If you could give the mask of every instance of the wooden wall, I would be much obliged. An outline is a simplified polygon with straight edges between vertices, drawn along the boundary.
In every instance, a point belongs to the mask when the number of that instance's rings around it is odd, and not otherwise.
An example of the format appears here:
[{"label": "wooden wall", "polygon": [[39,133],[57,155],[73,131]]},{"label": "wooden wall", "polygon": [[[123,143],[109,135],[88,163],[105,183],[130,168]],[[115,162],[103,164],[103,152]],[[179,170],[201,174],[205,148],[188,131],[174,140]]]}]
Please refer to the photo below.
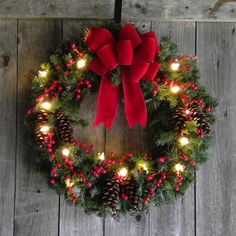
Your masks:
[{"label": "wooden wall", "polygon": [[[183,199],[178,200],[175,204],[154,209],[146,217],[136,218],[127,216],[117,222],[110,218],[103,220],[97,217],[84,215],[83,209],[67,206],[63,196],[59,196],[53,191],[48,188],[46,176],[35,173],[33,163],[34,154],[27,144],[27,132],[24,126],[25,111],[30,105],[31,82],[34,74],[39,70],[39,65],[47,59],[52,48],[63,39],[78,35],[85,25],[99,24],[105,19],[112,19],[114,11],[114,1],[65,1],[63,6],[60,1],[38,1],[47,5],[41,5],[33,1],[19,0],[19,9],[11,4],[16,1],[2,1],[0,3],[0,136],[0,236],[73,236],[77,235],[94,236],[230,236],[236,235],[236,118],[236,22],[183,21],[165,21],[164,16],[161,21],[148,12],[144,14],[136,10],[132,8],[134,1],[123,1],[123,21],[128,17],[140,25],[144,31],[154,30],[159,38],[163,35],[169,35],[173,41],[179,45],[180,53],[192,55],[197,54],[199,58],[199,65],[202,77],[202,81],[219,101],[216,124],[213,129],[214,135],[213,144],[209,154],[209,161],[197,173],[196,183],[192,185]],[[112,150],[120,153],[129,147],[135,149],[142,149],[142,129],[136,128],[128,131],[121,107],[113,130],[106,130],[102,125],[94,130],[91,125],[83,131],[79,130],[81,138],[90,143],[94,144],[100,150]],[[95,96],[85,101],[81,112],[91,123],[95,115]],[[151,8],[152,12],[158,11],[158,6],[154,4]],[[148,1],[139,1],[139,5],[145,5]],[[6,9],[12,13],[6,14]],[[92,20],[88,18],[98,18]]]}]

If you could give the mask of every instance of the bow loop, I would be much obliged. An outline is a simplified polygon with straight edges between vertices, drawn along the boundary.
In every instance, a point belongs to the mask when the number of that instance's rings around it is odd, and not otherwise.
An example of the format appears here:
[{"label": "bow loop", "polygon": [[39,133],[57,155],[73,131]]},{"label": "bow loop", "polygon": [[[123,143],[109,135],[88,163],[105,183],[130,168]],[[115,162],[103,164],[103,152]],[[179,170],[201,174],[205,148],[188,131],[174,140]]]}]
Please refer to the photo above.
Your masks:
[{"label": "bow loop", "polygon": [[97,114],[94,123],[95,128],[101,121],[109,128],[111,127],[117,112],[118,104],[118,98],[119,88],[114,86],[113,85],[109,73],[119,65],[121,66],[121,79],[124,93],[125,113],[129,127],[131,127],[137,123],[139,123],[145,127],[147,118],[147,111],[143,95],[139,83],[139,81],[143,78],[148,81],[152,81],[160,67],[160,63],[155,62],[155,55],[159,50],[155,34],[154,32],[149,32],[140,36],[134,27],[130,24],[126,24],[120,29],[117,43],[115,41],[113,35],[107,29],[96,27],[92,28],[89,32],[85,43],[89,51],[95,52],[96,56],[90,61],[89,66],[90,70],[102,77],[97,102]]},{"label": "bow loop", "polygon": [[124,25],[121,29],[119,33],[119,40],[130,40],[133,48],[134,48],[142,42],[142,40],[135,28],[130,24],[125,24],[127,25]]},{"label": "bow loop", "polygon": [[118,61],[120,65],[131,65],[133,57],[133,51],[132,44],[130,40],[121,40],[116,43],[116,52],[118,56]]},{"label": "bow loop", "polygon": [[106,68],[110,71],[119,65],[118,64],[118,63],[114,49],[114,47],[110,44],[108,44],[106,45],[97,51],[97,55]]},{"label": "bow loop", "polygon": [[115,40],[111,32],[104,28],[96,27],[92,27],[89,32],[85,41],[85,44],[89,51],[96,51],[101,48],[107,44],[114,44],[115,42]]}]

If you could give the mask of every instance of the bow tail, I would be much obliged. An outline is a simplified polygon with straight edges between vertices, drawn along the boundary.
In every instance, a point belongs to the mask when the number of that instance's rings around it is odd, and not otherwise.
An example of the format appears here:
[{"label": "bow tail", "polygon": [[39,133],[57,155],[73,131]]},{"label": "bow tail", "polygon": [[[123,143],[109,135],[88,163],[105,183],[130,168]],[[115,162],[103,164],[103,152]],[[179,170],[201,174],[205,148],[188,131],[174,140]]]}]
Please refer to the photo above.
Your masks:
[{"label": "bow tail", "polygon": [[97,112],[96,117],[94,123],[94,128],[102,122],[104,123],[107,128],[111,128],[113,122],[117,113],[118,107],[118,100],[119,88],[112,85],[112,82],[108,75],[104,75],[102,78],[99,90],[97,101]]},{"label": "bow tail", "polygon": [[129,128],[133,127],[136,123],[140,123],[144,128],[146,126],[147,118],[147,111],[146,106],[142,92],[142,91],[138,82],[132,82],[127,79],[124,70],[122,74],[121,72],[121,77],[122,81],[124,96],[125,112],[126,120],[127,118]]}]

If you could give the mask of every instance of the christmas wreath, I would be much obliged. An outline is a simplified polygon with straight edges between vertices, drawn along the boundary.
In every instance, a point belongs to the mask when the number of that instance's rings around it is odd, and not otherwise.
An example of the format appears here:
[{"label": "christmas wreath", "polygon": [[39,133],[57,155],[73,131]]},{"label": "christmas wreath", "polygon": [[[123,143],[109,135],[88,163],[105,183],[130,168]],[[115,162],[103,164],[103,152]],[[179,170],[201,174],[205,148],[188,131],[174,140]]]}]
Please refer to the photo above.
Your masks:
[{"label": "christmas wreath", "polygon": [[[210,126],[214,121],[213,112],[216,106],[216,100],[211,97],[205,88],[199,84],[199,74],[196,63],[196,56],[177,56],[176,48],[167,37],[163,37],[158,43],[154,32],[140,33],[136,27],[130,24],[121,25],[111,24],[103,27],[93,27],[84,31],[80,39],[71,42],[67,41],[58,46],[50,57],[49,62],[41,65],[41,69],[33,81],[33,107],[28,110],[27,119],[33,138],[33,145],[37,152],[37,161],[43,169],[49,172],[49,183],[52,188],[65,195],[66,200],[70,203],[84,207],[85,211],[102,216],[109,214],[116,216],[127,213],[136,213],[148,212],[149,206],[165,204],[183,195],[189,185],[194,179],[196,167],[207,159],[207,151],[210,139]],[[86,126],[87,122],[81,119],[78,112],[81,104],[85,97],[97,92],[97,114],[94,123],[95,128],[101,121],[110,129],[116,116],[118,104],[118,94],[122,93],[125,115],[130,128],[139,122],[145,128],[146,138],[146,153],[136,153],[128,152],[119,157],[114,153],[97,153],[94,146],[86,144],[74,137],[72,125]]]}]

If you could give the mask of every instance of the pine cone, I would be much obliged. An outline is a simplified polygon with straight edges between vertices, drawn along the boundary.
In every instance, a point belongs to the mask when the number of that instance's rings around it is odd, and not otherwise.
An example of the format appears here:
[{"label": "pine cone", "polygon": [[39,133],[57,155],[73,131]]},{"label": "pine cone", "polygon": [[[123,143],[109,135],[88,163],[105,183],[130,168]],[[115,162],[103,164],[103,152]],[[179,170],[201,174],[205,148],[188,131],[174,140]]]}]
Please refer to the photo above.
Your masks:
[{"label": "pine cone", "polygon": [[129,181],[125,186],[125,192],[128,197],[129,207],[130,210],[136,212],[140,210],[140,205],[141,199],[138,193],[138,185],[134,179],[133,178],[129,180]]},{"label": "pine cone", "polygon": [[35,129],[34,127],[35,136],[36,140],[39,145],[40,148],[45,148],[46,146],[44,142],[44,137],[47,135],[45,134],[41,131],[40,130],[42,126],[47,125],[48,125],[48,119],[49,113],[45,111],[43,111],[38,113],[37,112],[35,123]]},{"label": "pine cone", "polygon": [[56,125],[59,136],[64,142],[70,143],[74,143],[73,130],[72,126],[71,125],[67,116],[60,110],[56,113]]},{"label": "pine cone", "polygon": [[118,199],[119,201],[120,186],[118,182],[115,178],[116,177],[111,177],[113,178],[108,178],[104,186],[102,194],[102,200],[105,207],[110,210],[112,214],[115,214],[118,208],[119,204]]},{"label": "pine cone", "polygon": [[177,106],[177,107],[174,108],[172,112],[172,120],[175,125],[175,127],[177,134],[182,135],[183,135],[183,131],[186,127],[186,123],[184,123],[188,120],[187,116],[182,107]]},{"label": "pine cone", "polygon": [[202,112],[195,107],[193,107],[189,109],[191,111],[191,115],[194,121],[197,123],[198,127],[203,133],[208,134],[210,133],[210,126],[207,120],[207,116]]}]

